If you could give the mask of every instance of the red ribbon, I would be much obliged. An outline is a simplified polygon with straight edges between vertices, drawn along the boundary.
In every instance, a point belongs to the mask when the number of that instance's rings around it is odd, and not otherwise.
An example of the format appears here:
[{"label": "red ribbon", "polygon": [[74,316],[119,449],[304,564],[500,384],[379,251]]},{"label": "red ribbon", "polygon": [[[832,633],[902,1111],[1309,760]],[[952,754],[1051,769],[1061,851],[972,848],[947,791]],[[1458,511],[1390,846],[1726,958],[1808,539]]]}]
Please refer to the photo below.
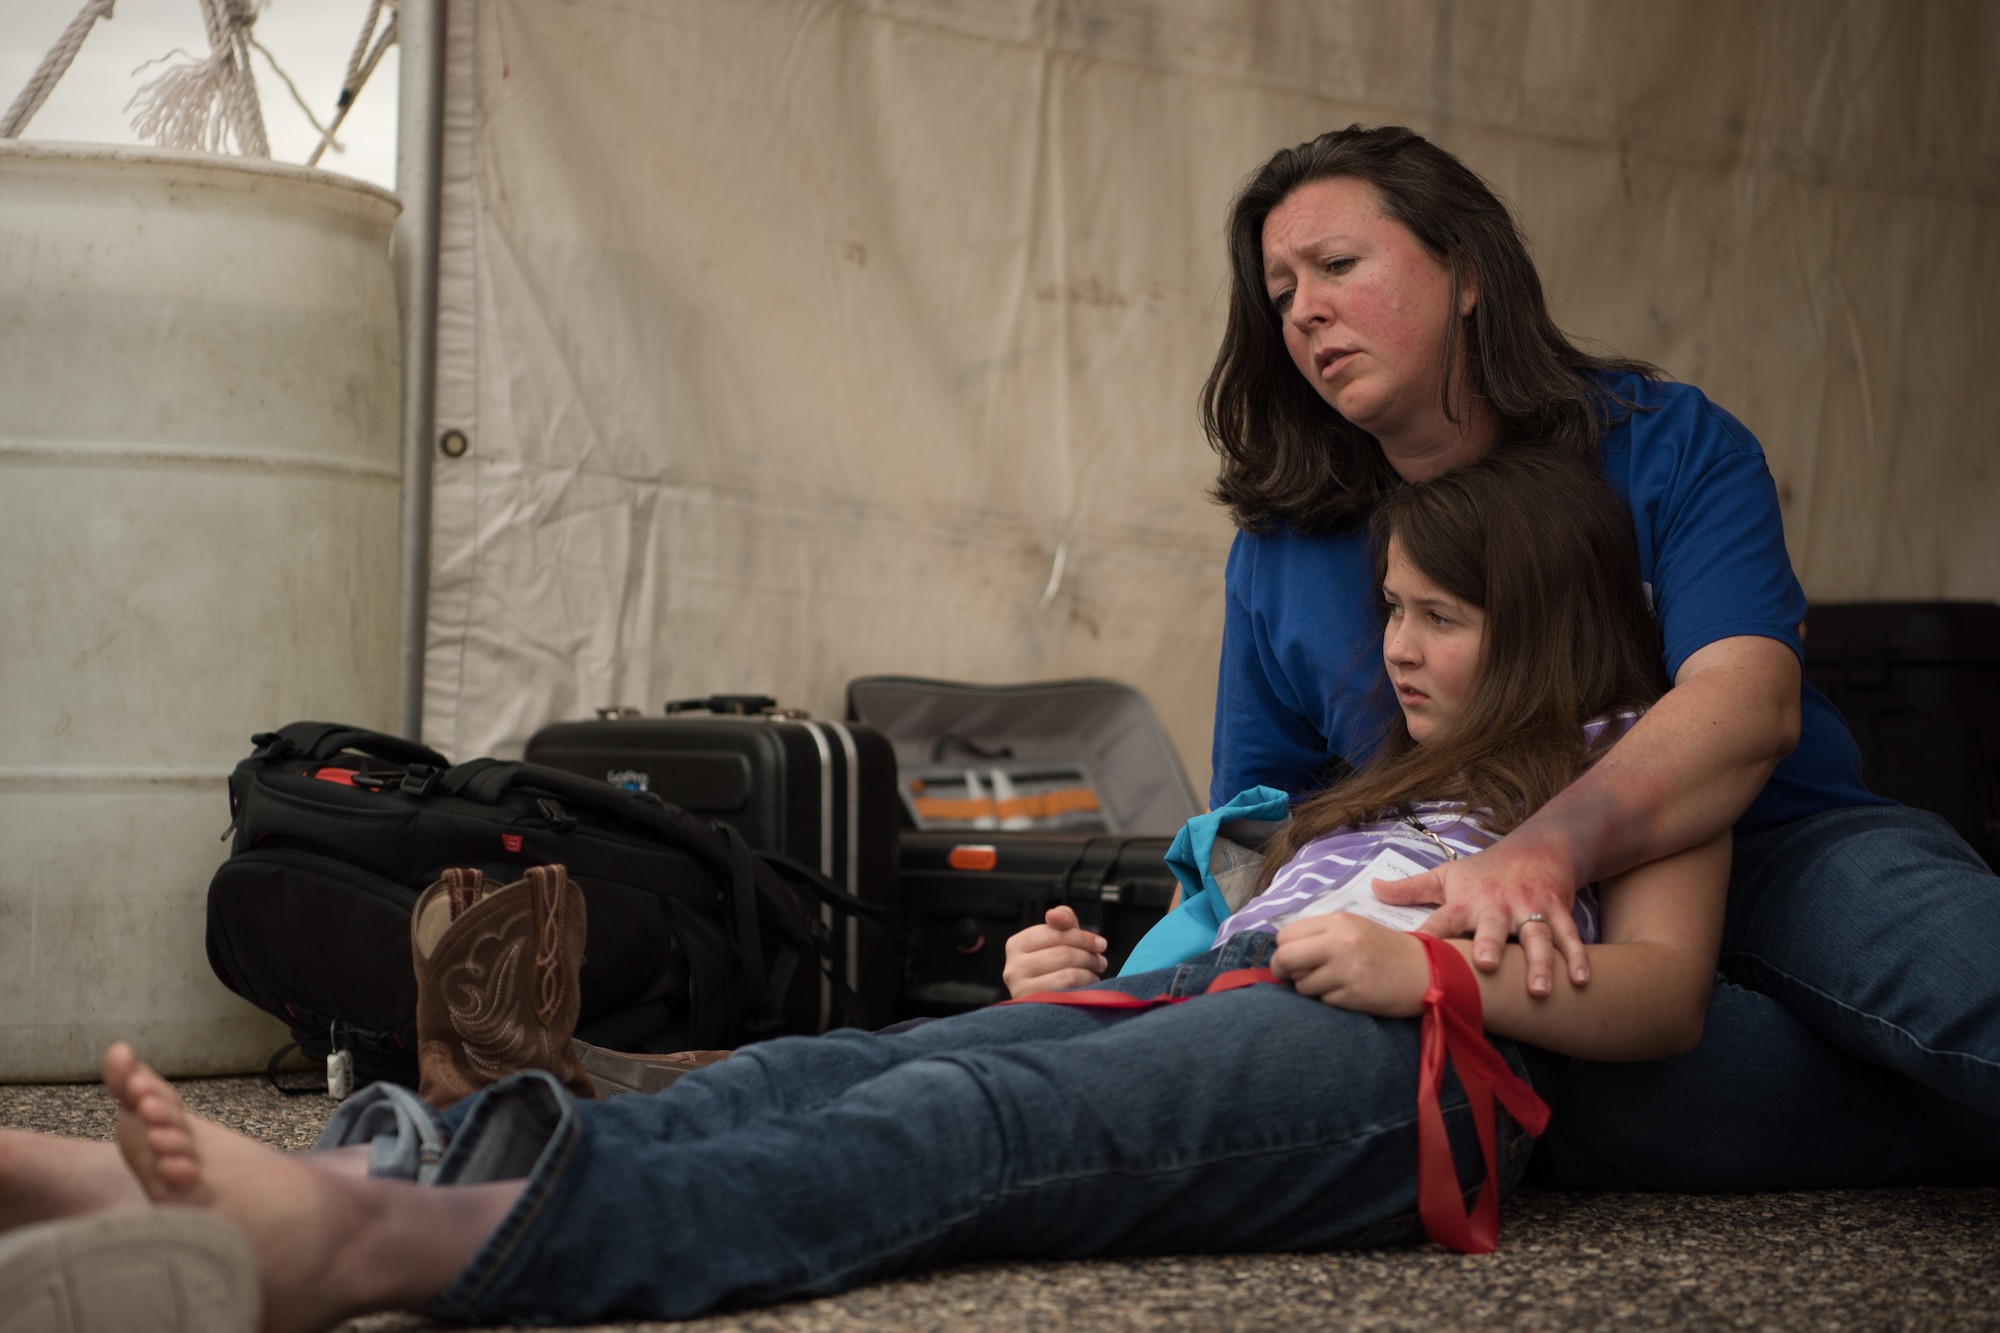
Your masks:
[{"label": "red ribbon", "polygon": [[[1546,1129],[1550,1110],[1524,1081],[1517,1077],[1483,1035],[1483,1007],[1477,983],[1466,960],[1449,943],[1421,933],[1412,934],[1426,949],[1431,981],[1424,995],[1418,1091],[1418,1210],[1428,1238],[1462,1253],[1488,1253],[1496,1247],[1498,1232],[1498,1177],[1493,1104],[1495,1095],[1527,1133],[1538,1136]],[[1465,1207],[1438,1099],[1447,1056],[1455,1067],[1472,1113],[1486,1169],[1485,1180],[1469,1215]],[[1159,995],[1147,999],[1105,989],[1040,992],[999,1003],[1049,1003],[1079,1007],[1137,1009],[1184,1002],[1192,996]],[[1202,993],[1211,995],[1256,984],[1283,984],[1268,968],[1245,968],[1222,973]]]},{"label": "red ribbon", "polygon": [[[1498,1179],[1493,1102],[1496,1095],[1521,1127],[1537,1137],[1546,1129],[1550,1111],[1529,1085],[1514,1074],[1483,1035],[1483,1006],[1477,982],[1466,959],[1447,942],[1422,933],[1412,933],[1427,951],[1432,983],[1424,994],[1418,1093],[1418,1211],[1429,1238],[1461,1253],[1484,1254],[1496,1248],[1498,1232]],[[1438,1099],[1447,1055],[1457,1072],[1472,1114],[1485,1166],[1485,1178],[1470,1215],[1466,1209]]]}]

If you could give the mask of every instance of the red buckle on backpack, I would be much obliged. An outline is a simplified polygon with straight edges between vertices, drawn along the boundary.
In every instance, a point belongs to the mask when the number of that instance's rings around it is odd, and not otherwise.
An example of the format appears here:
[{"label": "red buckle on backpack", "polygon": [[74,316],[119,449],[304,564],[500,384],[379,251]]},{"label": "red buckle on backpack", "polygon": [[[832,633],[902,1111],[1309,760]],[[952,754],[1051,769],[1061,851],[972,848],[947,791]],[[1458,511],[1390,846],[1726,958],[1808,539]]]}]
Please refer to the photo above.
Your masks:
[{"label": "red buckle on backpack", "polygon": [[523,850],[524,842],[524,835],[504,833],[500,835],[503,847],[508,853],[518,854]]}]

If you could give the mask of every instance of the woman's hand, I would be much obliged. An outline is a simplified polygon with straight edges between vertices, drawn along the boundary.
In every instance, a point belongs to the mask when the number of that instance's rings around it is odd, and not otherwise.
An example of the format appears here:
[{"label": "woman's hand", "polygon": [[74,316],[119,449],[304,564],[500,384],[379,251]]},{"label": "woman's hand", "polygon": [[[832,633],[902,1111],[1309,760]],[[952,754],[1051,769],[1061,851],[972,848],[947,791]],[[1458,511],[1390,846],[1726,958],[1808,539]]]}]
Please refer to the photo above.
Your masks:
[{"label": "woman's hand", "polygon": [[1096,982],[1107,967],[1105,938],[1080,928],[1074,909],[1064,905],[1048,909],[1044,925],[1029,927],[1006,940],[1003,978],[1013,999],[1041,991],[1070,989]]},{"label": "woman's hand", "polygon": [[1473,937],[1472,955],[1475,966],[1489,974],[1498,968],[1509,936],[1518,936],[1525,956],[1528,995],[1539,998],[1551,994],[1559,954],[1573,986],[1585,986],[1589,979],[1588,953],[1571,914],[1576,886],[1575,871],[1526,839],[1506,838],[1476,855],[1446,863],[1420,875],[1393,881],[1375,881],[1376,896],[1385,902],[1409,905],[1443,903],[1419,928],[1439,938]]},{"label": "woman's hand", "polygon": [[1291,982],[1299,993],[1336,1006],[1385,1017],[1413,1017],[1421,1014],[1430,979],[1429,962],[1422,945],[1409,935],[1342,911],[1291,922],[1280,931],[1270,966],[1276,977]]}]

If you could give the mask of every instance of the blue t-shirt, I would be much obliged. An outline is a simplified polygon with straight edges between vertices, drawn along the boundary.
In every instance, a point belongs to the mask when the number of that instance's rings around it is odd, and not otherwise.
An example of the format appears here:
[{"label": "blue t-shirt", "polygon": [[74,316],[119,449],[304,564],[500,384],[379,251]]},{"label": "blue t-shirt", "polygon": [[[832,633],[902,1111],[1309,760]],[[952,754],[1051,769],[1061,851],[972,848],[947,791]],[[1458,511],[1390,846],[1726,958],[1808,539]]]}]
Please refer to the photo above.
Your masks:
[{"label": "blue t-shirt", "polygon": [[[1262,784],[1304,796],[1337,775],[1342,760],[1358,765],[1373,751],[1396,715],[1382,663],[1378,596],[1365,532],[1302,535],[1281,524],[1267,533],[1238,533],[1227,561],[1226,610],[1214,737],[1212,800]],[[1611,390],[1640,407],[1606,430],[1602,444],[1602,474],[1632,510],[1642,572],[1662,633],[1669,678],[1693,653],[1718,639],[1748,635],[1772,638],[1799,652],[1806,602],[1785,550],[1776,490],[1757,440],[1738,422],[1690,385],[1652,382],[1630,374],[1608,377]],[[1802,688],[1800,740],[1737,824],[1746,833],[1835,807],[1888,803],[1862,784],[1859,752],[1839,713],[1825,696],[1807,684]]]}]

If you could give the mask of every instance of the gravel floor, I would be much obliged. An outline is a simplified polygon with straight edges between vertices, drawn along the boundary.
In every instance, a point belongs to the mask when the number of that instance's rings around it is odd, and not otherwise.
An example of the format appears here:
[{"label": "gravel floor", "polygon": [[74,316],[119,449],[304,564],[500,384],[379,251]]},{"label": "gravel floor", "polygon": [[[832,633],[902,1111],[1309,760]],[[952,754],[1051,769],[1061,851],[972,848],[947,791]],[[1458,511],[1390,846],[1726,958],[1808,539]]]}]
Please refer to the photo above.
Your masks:
[{"label": "gravel floor", "polygon": [[[697,1333],[899,1333],[989,1330],[1028,1333],[1111,1333],[1115,1330],[1255,1330],[1513,1328],[1933,1329],[2000,1325],[2000,1189],[1914,1189],[1747,1196],[1521,1193],[1504,1210],[1502,1246],[1496,1254],[1468,1259],[1430,1248],[1322,1255],[1241,1256],[965,1266],[872,1286],[839,1297],[699,1320],[676,1326]],[[331,1107],[321,1096],[281,1097],[258,1079],[213,1079],[180,1084],[192,1108],[280,1148],[309,1147]],[[105,1139],[113,1126],[110,1103],[89,1086],[0,1086],[0,1125]],[[430,1327],[414,1317],[387,1316],[353,1321],[342,1333],[389,1333]]]}]

